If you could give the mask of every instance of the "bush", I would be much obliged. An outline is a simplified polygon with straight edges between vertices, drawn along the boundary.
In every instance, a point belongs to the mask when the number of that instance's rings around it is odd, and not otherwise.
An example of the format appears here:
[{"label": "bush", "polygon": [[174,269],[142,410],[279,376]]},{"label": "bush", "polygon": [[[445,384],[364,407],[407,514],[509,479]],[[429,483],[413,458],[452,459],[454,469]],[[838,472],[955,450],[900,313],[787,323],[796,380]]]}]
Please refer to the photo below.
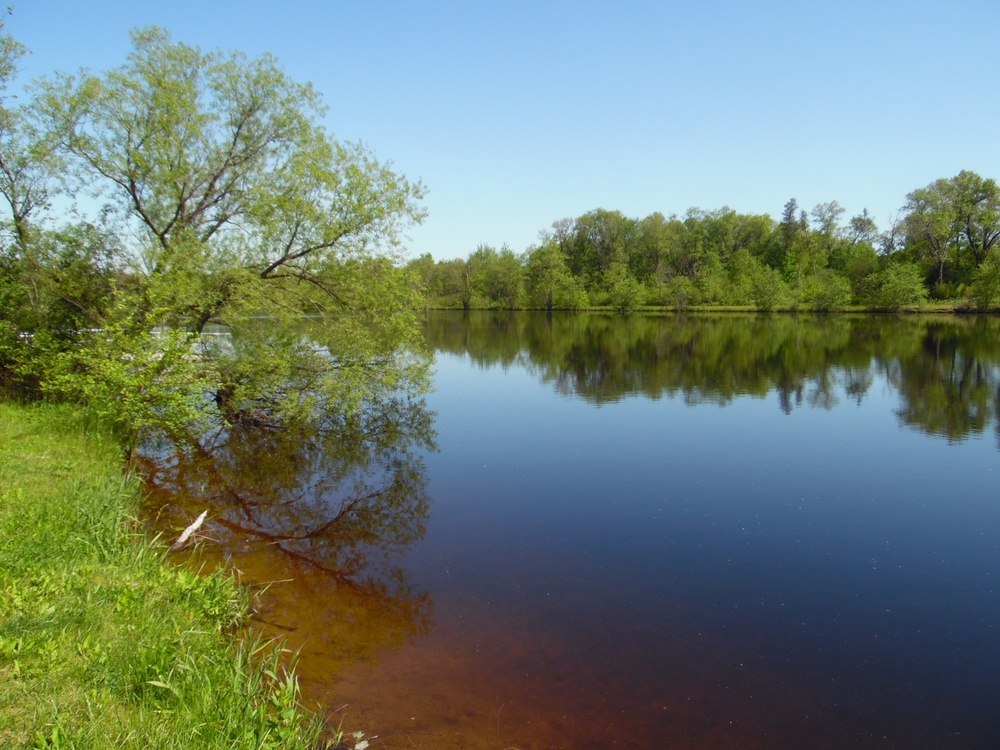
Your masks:
[{"label": "bush", "polygon": [[971,296],[978,309],[986,311],[1000,294],[1000,248],[994,247],[986,257],[978,270],[971,288]]},{"label": "bush", "polygon": [[931,298],[937,300],[951,300],[960,297],[957,283],[941,282],[937,282],[932,287],[930,293]]},{"label": "bush", "polygon": [[889,263],[886,267],[869,277],[867,295],[871,304],[878,309],[897,311],[904,307],[923,305],[927,298],[927,290],[923,282],[922,274],[916,265],[904,262],[898,263]]},{"label": "bush", "polygon": [[624,263],[614,262],[605,273],[605,280],[608,289],[607,302],[615,311],[626,314],[638,308],[643,303],[645,288],[635,279]]},{"label": "bush", "polygon": [[678,276],[669,280],[662,290],[661,300],[663,304],[678,311],[682,311],[698,301],[698,291],[694,283],[687,276]]},{"label": "bush", "polygon": [[644,293],[644,287],[630,275],[625,275],[614,284],[609,293],[609,303],[617,312],[626,314],[638,308],[642,304]]},{"label": "bush", "polygon": [[802,286],[800,299],[807,306],[822,312],[841,310],[850,305],[852,294],[849,282],[843,277],[825,268],[814,275],[807,277]]},{"label": "bush", "polygon": [[583,309],[589,306],[590,300],[579,279],[567,275],[557,286],[553,295],[553,308],[561,310],[576,310]]},{"label": "bush", "polygon": [[754,304],[761,310],[770,311],[784,304],[788,296],[788,289],[779,271],[761,264],[754,274],[752,281],[752,292]]}]

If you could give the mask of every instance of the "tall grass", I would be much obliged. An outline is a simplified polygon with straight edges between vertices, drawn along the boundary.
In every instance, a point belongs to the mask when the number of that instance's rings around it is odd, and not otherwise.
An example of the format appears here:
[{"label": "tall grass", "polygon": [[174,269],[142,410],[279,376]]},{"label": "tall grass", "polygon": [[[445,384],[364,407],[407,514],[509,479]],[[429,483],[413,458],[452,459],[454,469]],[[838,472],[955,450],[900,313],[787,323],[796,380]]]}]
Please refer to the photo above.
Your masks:
[{"label": "tall grass", "polygon": [[142,537],[135,523],[141,489],[135,477],[123,475],[119,447],[75,409],[50,405],[22,406],[0,402],[0,748],[289,748],[310,749],[337,744],[332,736],[324,740],[320,720],[302,708],[294,676],[283,670],[280,650],[259,641],[233,638],[247,608],[245,595],[224,572],[204,576],[165,564],[163,548]]}]

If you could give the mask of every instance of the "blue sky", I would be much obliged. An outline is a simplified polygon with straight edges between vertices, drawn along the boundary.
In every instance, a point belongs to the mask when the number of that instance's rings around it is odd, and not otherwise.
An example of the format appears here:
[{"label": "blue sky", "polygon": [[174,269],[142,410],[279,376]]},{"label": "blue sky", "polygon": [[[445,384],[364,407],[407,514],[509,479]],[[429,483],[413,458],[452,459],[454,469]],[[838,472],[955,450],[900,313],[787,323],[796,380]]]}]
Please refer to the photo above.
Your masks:
[{"label": "blue sky", "polygon": [[429,252],[437,259],[467,256],[480,242],[524,251],[551,222],[596,208],[616,209],[637,219],[654,211],[682,214],[691,207],[777,215],[792,196],[805,208],[836,199],[852,216],[866,207],[883,229],[912,190],[966,168],[1000,180],[1000,59],[994,39],[1000,23],[998,0],[823,2],[694,2],[520,2],[462,2],[162,0],[21,0],[6,23],[6,29],[33,51],[23,70],[28,79],[56,70],[105,69],[121,64],[129,49],[128,30],[153,23],[164,27],[177,39],[209,49],[239,49],[251,55],[273,52],[293,79],[313,82],[330,108],[325,125],[339,139],[365,141],[376,154],[428,188],[428,219],[409,233],[411,255]]}]

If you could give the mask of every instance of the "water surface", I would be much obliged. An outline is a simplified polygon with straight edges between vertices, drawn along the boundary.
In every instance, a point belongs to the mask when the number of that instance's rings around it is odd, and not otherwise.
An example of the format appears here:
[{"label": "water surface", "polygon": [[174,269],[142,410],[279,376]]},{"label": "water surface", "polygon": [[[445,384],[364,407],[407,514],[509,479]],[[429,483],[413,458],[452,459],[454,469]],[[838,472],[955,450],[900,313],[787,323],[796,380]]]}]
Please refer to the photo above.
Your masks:
[{"label": "water surface", "polygon": [[426,325],[428,343],[436,351],[436,390],[425,402],[385,404],[329,435],[286,436],[242,430],[213,436],[194,456],[147,465],[162,528],[176,527],[207,506],[213,519],[206,555],[237,567],[247,582],[266,587],[256,619],[299,651],[305,697],[324,702],[335,722],[373,734],[372,748],[892,747],[976,748],[1000,746],[1000,602],[1000,488],[997,413],[1000,396],[1000,323],[987,319],[751,316],[700,318],[430,313]]}]

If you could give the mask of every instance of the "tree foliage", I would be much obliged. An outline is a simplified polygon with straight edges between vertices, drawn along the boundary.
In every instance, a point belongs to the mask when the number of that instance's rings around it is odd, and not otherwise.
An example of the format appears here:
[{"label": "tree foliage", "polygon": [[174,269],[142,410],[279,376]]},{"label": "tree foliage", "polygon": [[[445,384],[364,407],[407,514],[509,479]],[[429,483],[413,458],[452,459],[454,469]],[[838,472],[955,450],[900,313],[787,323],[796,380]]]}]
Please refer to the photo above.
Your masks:
[{"label": "tree foliage", "polygon": [[[993,255],[1000,242],[1000,190],[994,181],[965,170],[953,178],[938,180],[907,195],[907,205],[883,232],[866,209],[845,221],[845,210],[836,200],[820,203],[807,212],[792,198],[784,206],[777,222],[767,215],[741,214],[728,207],[710,211],[691,208],[682,217],[655,212],[639,220],[604,208],[557,221],[541,233],[542,244],[529,248],[521,258],[526,292],[518,306],[539,309],[609,308],[623,313],[651,303],[681,310],[693,305],[745,307],[768,311],[786,309],[833,311],[854,306],[893,310],[920,306],[930,295],[987,308],[1000,293],[1000,285],[994,281]],[[464,261],[414,261],[429,287],[445,288],[444,278],[462,268],[473,279],[488,259],[479,250]],[[479,284],[461,300],[464,307],[509,307],[510,298]],[[430,304],[444,307],[457,306],[456,294],[431,295]]]},{"label": "tree foliage", "polygon": [[[416,286],[399,264],[402,231],[423,218],[423,186],[407,181],[360,144],[337,142],[318,123],[325,110],[313,87],[290,80],[270,55],[252,59],[238,53],[206,52],[173,40],[160,28],[134,32],[133,48],[124,65],[104,73],[58,74],[41,83],[25,110],[0,116],[0,189],[10,209],[11,238],[5,249],[0,293],[9,299],[19,285],[26,290],[9,311],[8,330],[38,338],[29,347],[7,336],[7,352],[23,377],[34,377],[43,390],[94,403],[127,392],[143,401],[141,408],[120,410],[126,432],[151,424],[179,425],[212,411],[227,419],[301,419],[357,407],[362,400],[396,388],[421,390],[425,373],[415,321]],[[97,224],[52,232],[47,225],[67,218],[43,211],[58,162],[62,190],[73,196],[89,190],[102,204]],[[302,313],[327,315],[328,324],[303,335]],[[224,325],[226,345],[211,346],[200,333]],[[73,314],[54,315],[60,305]],[[8,59],[20,52],[10,45]]]},{"label": "tree foliage", "polygon": [[908,194],[903,226],[908,251],[913,259],[924,263],[932,269],[936,283],[943,286],[946,282],[967,283],[974,278],[978,269],[1000,238],[1000,190],[994,180],[982,178],[974,172],[963,171],[953,178],[942,178]]},{"label": "tree foliage", "polygon": [[899,262],[887,264],[877,272],[871,275],[868,280],[868,290],[871,307],[882,310],[897,311],[904,307],[918,306],[927,300],[928,293],[919,270],[913,263]]},{"label": "tree foliage", "polygon": [[532,306],[550,311],[579,309],[587,306],[588,300],[583,285],[578,278],[570,273],[565,257],[554,242],[546,241],[540,246],[528,250],[525,266],[525,274],[528,293]]},{"label": "tree foliage", "polygon": [[978,309],[986,311],[1000,295],[1000,248],[994,246],[988,253],[978,270],[972,288],[972,297]]}]

